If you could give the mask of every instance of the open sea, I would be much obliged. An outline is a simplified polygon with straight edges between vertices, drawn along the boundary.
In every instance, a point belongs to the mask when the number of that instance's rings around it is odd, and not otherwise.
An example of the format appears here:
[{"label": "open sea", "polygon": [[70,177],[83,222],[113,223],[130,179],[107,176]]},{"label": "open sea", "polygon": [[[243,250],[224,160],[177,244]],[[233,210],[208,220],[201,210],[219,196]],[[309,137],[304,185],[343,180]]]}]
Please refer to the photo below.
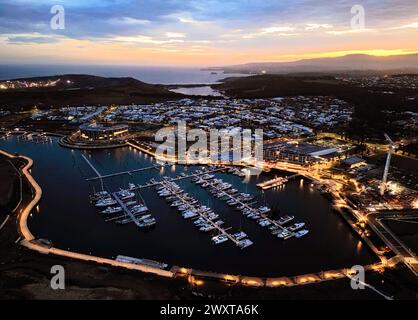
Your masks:
[{"label": "open sea", "polygon": [[212,84],[227,77],[236,76],[244,76],[240,74],[225,74],[221,72],[202,71],[199,67],[173,67],[143,66],[106,66],[102,65],[98,66],[90,65],[0,65],[0,80],[4,80],[20,78],[47,76],[66,74],[85,74],[108,77],[132,77],[144,82],[155,84]]}]

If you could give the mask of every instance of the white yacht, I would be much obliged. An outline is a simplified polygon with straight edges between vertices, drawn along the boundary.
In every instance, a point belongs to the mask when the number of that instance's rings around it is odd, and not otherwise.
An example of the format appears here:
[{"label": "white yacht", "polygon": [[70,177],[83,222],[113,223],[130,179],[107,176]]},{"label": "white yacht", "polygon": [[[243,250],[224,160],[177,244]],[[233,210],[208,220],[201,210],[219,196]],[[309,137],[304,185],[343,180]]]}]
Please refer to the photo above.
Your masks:
[{"label": "white yacht", "polygon": [[122,208],[120,207],[109,207],[102,211],[103,214],[112,214],[117,213],[122,211]]},{"label": "white yacht", "polygon": [[191,210],[187,210],[189,211],[186,211],[182,214],[183,218],[188,219],[195,217],[198,215],[197,213]]},{"label": "white yacht", "polygon": [[137,214],[142,213],[148,211],[148,208],[146,206],[142,205],[137,205],[133,207],[129,210],[134,214]]},{"label": "white yacht", "polygon": [[223,235],[213,236],[211,240],[216,244],[220,244],[227,241],[228,239],[228,237],[227,236],[222,234]]},{"label": "white yacht", "polygon": [[295,235],[286,229],[282,230],[284,231],[278,233],[277,236],[279,239],[283,239],[286,240],[294,236]]},{"label": "white yacht", "polygon": [[265,214],[271,211],[271,209],[269,207],[265,206],[261,207],[257,210],[262,214]]},{"label": "white yacht", "polygon": [[270,226],[271,224],[272,223],[268,220],[266,219],[262,219],[258,221],[258,224],[263,227]]},{"label": "white yacht", "polygon": [[108,207],[116,204],[117,203],[114,199],[110,198],[106,198],[102,199],[96,202],[95,206],[98,207]]},{"label": "white yacht", "polygon": [[295,233],[295,237],[298,238],[300,238],[304,236],[309,233],[309,230],[303,229],[305,230],[301,230]]},{"label": "white yacht", "polygon": [[231,236],[237,240],[241,240],[247,237],[247,234],[246,233],[241,231],[241,232],[236,233]]},{"label": "white yacht", "polygon": [[244,239],[240,241],[239,240],[238,246],[242,249],[246,248],[252,245],[254,243],[249,239]]},{"label": "white yacht", "polygon": [[135,193],[131,192],[127,190],[121,189],[120,191],[116,193],[118,197],[122,200],[125,200],[130,199],[135,197]]},{"label": "white yacht", "polygon": [[140,218],[136,219],[141,222],[145,220],[147,220],[151,218],[152,217],[151,214],[146,214],[148,215],[141,216]]},{"label": "white yacht", "polygon": [[296,223],[293,225],[289,227],[289,230],[294,232],[295,231],[296,231],[304,227],[305,225],[305,223],[303,222],[299,223]]},{"label": "white yacht", "polygon": [[214,226],[206,225],[204,226],[202,226],[199,230],[204,232],[208,232],[214,230],[215,228]]}]

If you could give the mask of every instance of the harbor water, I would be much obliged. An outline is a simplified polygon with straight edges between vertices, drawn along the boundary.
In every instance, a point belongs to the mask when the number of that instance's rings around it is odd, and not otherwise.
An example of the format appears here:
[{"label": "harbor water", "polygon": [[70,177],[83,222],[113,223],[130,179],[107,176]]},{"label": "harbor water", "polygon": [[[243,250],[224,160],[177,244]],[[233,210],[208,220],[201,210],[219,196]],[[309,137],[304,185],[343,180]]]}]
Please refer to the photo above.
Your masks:
[{"label": "harbor water", "polygon": [[[33,175],[43,190],[42,200],[28,221],[30,230],[36,237],[50,240],[56,247],[99,256],[114,258],[119,255],[151,259],[177,266],[241,275],[266,277],[289,276],[374,263],[376,259],[367,247],[362,243],[338,214],[332,211],[330,202],[311,186],[309,182],[296,178],[277,188],[268,190],[261,190],[255,185],[285,172],[272,172],[244,178],[226,173],[217,173],[216,176],[231,184],[241,192],[252,194],[260,205],[266,205],[273,209],[274,216],[295,215],[295,222],[305,222],[309,232],[308,236],[298,239],[281,240],[271,234],[268,229],[260,227],[255,221],[245,218],[242,214],[188,179],[177,181],[178,185],[204,205],[211,207],[233,232],[244,231],[255,244],[242,250],[230,241],[217,245],[213,244],[210,233],[199,232],[190,220],[183,219],[178,211],[156,193],[155,188],[142,189],[140,193],[153,216],[157,219],[157,225],[149,230],[140,230],[133,223],[121,226],[111,222],[105,222],[103,216],[89,201],[89,194],[94,190],[99,191],[100,182],[86,182],[86,178],[95,177],[94,173],[81,155],[85,155],[102,175],[154,165],[154,158],[130,147],[108,150],[86,151],[65,149],[59,146],[55,137],[46,143],[34,143],[15,136],[0,140],[0,148],[13,153],[18,152],[34,159]],[[136,172],[131,175],[117,176],[105,180],[105,187],[113,192],[129,183],[144,184],[151,179],[161,180],[165,176],[177,176],[182,173],[191,173],[199,167],[175,165],[167,167]]]}]

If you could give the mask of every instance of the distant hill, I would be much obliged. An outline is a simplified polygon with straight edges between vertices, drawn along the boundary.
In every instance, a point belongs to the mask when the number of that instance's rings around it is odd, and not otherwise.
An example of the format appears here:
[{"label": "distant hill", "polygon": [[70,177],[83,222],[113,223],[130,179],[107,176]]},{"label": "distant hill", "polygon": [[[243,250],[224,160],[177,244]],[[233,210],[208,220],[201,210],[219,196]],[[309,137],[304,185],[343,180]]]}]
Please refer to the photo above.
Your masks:
[{"label": "distant hill", "polygon": [[350,71],[351,72],[361,72],[359,73],[378,71],[390,71],[390,73],[414,73],[418,72],[418,54],[400,55],[383,57],[361,54],[353,54],[340,57],[330,58],[325,58],[305,59],[292,62],[277,62],[253,63],[213,68],[208,70],[222,70],[227,73],[260,73],[264,71],[268,73],[276,74],[295,73],[329,73],[331,72],[338,73]]},{"label": "distant hill", "polygon": [[88,75],[66,74],[68,75],[57,75],[44,77],[40,77],[13,79],[10,81],[24,81],[28,82],[51,81],[58,81],[55,86],[39,88],[23,88],[0,90],[0,107],[4,109],[13,109],[17,107],[26,107],[36,105],[41,108],[47,108],[51,106],[64,106],[69,105],[73,106],[92,105],[126,104],[137,103],[145,103],[183,97],[182,95],[172,92],[161,86],[148,84],[130,77],[122,78],[110,78]]}]

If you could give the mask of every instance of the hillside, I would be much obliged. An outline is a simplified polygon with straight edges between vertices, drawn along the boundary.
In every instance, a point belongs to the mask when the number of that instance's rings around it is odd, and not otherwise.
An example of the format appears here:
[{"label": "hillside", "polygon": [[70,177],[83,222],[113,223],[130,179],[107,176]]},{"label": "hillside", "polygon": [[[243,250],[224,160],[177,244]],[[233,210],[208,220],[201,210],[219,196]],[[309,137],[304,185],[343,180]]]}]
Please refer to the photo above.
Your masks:
[{"label": "hillside", "polygon": [[360,73],[369,72],[389,71],[392,73],[405,73],[409,72],[413,73],[418,71],[418,54],[398,55],[384,57],[361,54],[353,54],[340,57],[326,58],[305,59],[291,62],[276,62],[252,63],[214,68],[208,70],[222,70],[227,73],[259,73],[263,71],[269,73],[275,74],[308,72],[323,73],[336,72],[334,73],[349,72],[356,72]]},{"label": "hillside", "polygon": [[4,109],[10,109],[30,107],[35,105],[41,108],[47,108],[51,106],[62,106],[98,105],[143,103],[183,97],[182,95],[171,92],[164,87],[148,84],[132,78],[110,78],[87,75],[54,75],[56,76],[19,79],[9,80],[14,83],[25,83],[56,82],[55,86],[43,87],[20,87],[13,89],[0,90],[0,107]]}]

